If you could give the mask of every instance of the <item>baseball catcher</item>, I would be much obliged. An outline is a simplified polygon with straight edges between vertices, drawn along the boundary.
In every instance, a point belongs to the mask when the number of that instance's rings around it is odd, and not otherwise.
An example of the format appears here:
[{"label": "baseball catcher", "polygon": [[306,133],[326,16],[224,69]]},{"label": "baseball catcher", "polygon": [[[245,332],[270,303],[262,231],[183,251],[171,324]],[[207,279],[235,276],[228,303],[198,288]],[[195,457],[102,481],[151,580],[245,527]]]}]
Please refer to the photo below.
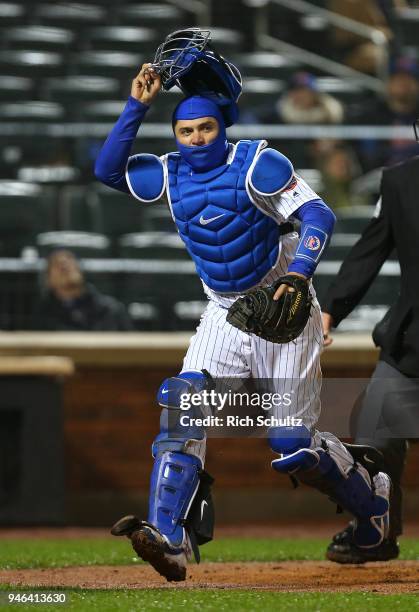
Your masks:
[{"label": "baseball catcher", "polygon": [[[209,31],[190,29],[172,33],[158,49],[154,62],[144,64],[132,84],[130,99],[103,147],[96,162],[96,176],[111,187],[131,194],[141,205],[165,199],[180,236],[193,261],[209,302],[187,351],[180,373],[163,381],[156,398],[161,408],[160,430],[152,446],[154,465],[151,476],[148,519],[144,522],[133,516],[124,517],[113,526],[112,534],[129,536],[136,553],[170,581],[185,580],[187,564],[193,552],[199,560],[199,546],[212,538],[213,508],[210,491],[212,480],[205,470],[206,429],[191,419],[187,425],[183,421],[183,398],[192,394],[199,399],[193,409],[199,416],[208,408],[200,399],[217,379],[253,380],[268,379],[278,385],[292,380],[295,400],[290,406],[272,404],[269,411],[277,420],[297,416],[302,425],[271,427],[268,432],[269,446],[277,456],[271,467],[326,494],[355,518],[350,545],[368,551],[387,539],[390,480],[372,461],[368,468],[332,434],[315,430],[320,410],[320,356],[323,334],[320,309],[310,280],[333,232],[335,218],[331,210],[295,171],[290,160],[263,140],[227,141],[226,129],[238,120],[238,101],[242,88],[240,71],[211,46]],[[130,155],[134,139],[149,108],[162,88],[169,89],[176,83],[186,95],[173,111],[172,121],[176,150],[160,157],[148,154]],[[299,235],[293,227],[296,221],[302,226]]]}]

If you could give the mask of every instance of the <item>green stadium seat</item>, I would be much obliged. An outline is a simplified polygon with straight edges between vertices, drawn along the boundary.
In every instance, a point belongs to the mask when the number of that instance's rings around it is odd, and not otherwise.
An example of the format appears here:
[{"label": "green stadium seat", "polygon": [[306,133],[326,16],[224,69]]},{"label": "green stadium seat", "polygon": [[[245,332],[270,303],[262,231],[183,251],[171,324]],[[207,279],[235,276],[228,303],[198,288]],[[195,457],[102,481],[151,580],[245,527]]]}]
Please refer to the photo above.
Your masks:
[{"label": "green stadium seat", "polygon": [[[400,267],[398,261],[386,261],[379,274],[370,287],[360,304],[376,307],[381,306],[389,307],[397,294],[400,278]],[[313,277],[313,284],[320,302],[321,303],[329,287],[339,271],[342,261],[336,261],[326,260],[320,262]]]},{"label": "green stadium seat", "polygon": [[[167,92],[162,92],[162,94],[156,97],[150,109],[147,113],[147,122],[151,122],[162,123],[171,122],[173,111],[175,107],[181,100],[184,96],[181,90],[175,86]],[[167,150],[167,140],[165,149]]]},{"label": "green stadium seat", "polygon": [[21,3],[12,2],[8,1],[9,2],[0,2],[0,22],[2,26],[9,25],[21,24],[25,17],[26,11],[26,7]]},{"label": "green stadium seat", "polygon": [[173,307],[174,317],[174,328],[178,331],[188,331],[195,330],[205,309],[208,304],[208,300],[204,296],[199,300],[181,300],[175,303]]},{"label": "green stadium seat", "polygon": [[149,232],[176,232],[176,228],[168,207],[163,204],[155,204],[148,206],[144,206],[143,211],[142,231]]},{"label": "green stadium seat", "polygon": [[129,314],[136,330],[141,331],[161,331],[160,314],[158,306],[150,301],[149,302],[145,301],[141,302],[137,300],[126,305]]},{"label": "green stadium seat", "polygon": [[81,76],[66,76],[62,78],[52,78],[45,81],[45,89],[48,99],[61,103],[69,110],[76,103],[89,100],[96,101],[106,99],[114,99],[118,97],[119,91],[119,81],[112,78],[106,77],[79,75]]},{"label": "green stadium seat", "polygon": [[374,327],[384,316],[388,310],[388,305],[363,305],[361,306],[357,306],[347,318],[339,324],[338,332],[349,332],[353,333],[366,332],[371,333]]},{"label": "green stadium seat", "polygon": [[331,241],[322,259],[326,260],[335,260],[339,261],[344,259],[349,252],[353,245],[356,243],[360,236],[359,234],[354,234],[334,232],[332,235]]},{"label": "green stadium seat", "polygon": [[43,122],[60,121],[65,118],[65,112],[62,105],[54,102],[35,100],[26,100],[13,103],[4,103],[0,104],[0,120],[5,121],[20,121]]},{"label": "green stadium seat", "polygon": [[85,43],[86,48],[93,49],[120,51],[130,51],[140,53],[153,51],[160,41],[161,35],[154,30],[150,28],[127,26],[102,26],[100,27],[93,27],[86,32]]},{"label": "green stadium seat", "polygon": [[[192,313],[186,302],[199,302],[205,300],[201,282],[196,274],[194,266],[178,234],[171,232],[146,232],[124,236],[120,240],[120,256],[134,262],[134,271],[122,274],[119,296],[129,308],[139,328],[177,330],[193,328],[199,318],[196,306]],[[147,319],[153,313],[152,317]]]},{"label": "green stadium seat", "polygon": [[79,29],[94,24],[106,23],[107,17],[107,12],[103,6],[81,3],[54,2],[50,4],[44,3],[40,3],[35,7],[34,14],[35,19],[41,23],[50,26],[68,27],[70,29],[75,26]]},{"label": "green stadium seat", "polygon": [[42,51],[35,49],[26,48],[21,50],[11,50],[13,49],[0,50],[0,72],[3,74],[9,74],[15,76],[22,76],[30,78],[40,78],[50,76],[57,76],[65,72],[64,59],[60,53],[48,51]]},{"label": "green stadium seat", "polygon": [[12,259],[4,260],[0,258],[0,329],[7,331],[13,331],[28,330],[32,329],[33,321],[33,311],[34,305],[39,294],[39,271],[36,266],[26,260]]},{"label": "green stadium seat", "polygon": [[0,185],[0,257],[19,257],[25,247],[33,247],[36,243],[36,235],[40,231],[44,212],[44,190],[38,185],[1,180]]},{"label": "green stadium seat", "polygon": [[61,192],[59,207],[59,225],[62,230],[73,232],[85,232],[102,233],[103,226],[100,206],[96,198],[89,197],[89,193],[84,186],[69,186],[64,188]]},{"label": "green stadium seat", "polygon": [[133,4],[123,4],[116,8],[116,18],[119,24],[124,25],[129,25],[137,23],[143,26],[155,28],[164,36],[175,30],[182,28],[188,20],[183,11],[176,6],[155,2],[142,2]]},{"label": "green stadium seat", "polygon": [[364,99],[367,95],[361,83],[356,79],[345,78],[345,79],[337,77],[328,76],[326,77],[317,77],[317,86],[319,91],[325,93],[332,95],[342,101],[343,103],[350,104]]},{"label": "green stadium seat", "polygon": [[58,165],[34,166],[20,166],[17,175],[17,179],[24,182],[34,182],[53,185],[63,185],[76,182],[80,176],[79,168],[56,163]]},{"label": "green stadium seat", "polygon": [[140,65],[147,59],[138,55],[140,54],[125,51],[103,50],[95,51],[84,51],[73,54],[70,59],[70,70],[72,74],[83,75],[88,75],[112,77],[120,80],[131,80],[137,75]]},{"label": "green stadium seat", "polygon": [[259,52],[253,53],[246,53],[233,56],[232,60],[247,78],[256,78],[254,77],[273,79],[288,81],[295,72],[304,69],[304,65],[292,58],[286,55],[282,55],[275,53]]},{"label": "green stadium seat", "polygon": [[44,232],[37,235],[36,239],[36,243],[39,253],[43,257],[47,257],[53,250],[64,248],[70,250],[77,256],[81,258],[106,258],[111,256],[110,240],[102,234],[87,232],[56,231],[54,232]]},{"label": "green stadium seat", "polygon": [[243,93],[241,99],[241,103],[244,109],[245,105],[250,109],[254,109],[258,107],[269,106],[273,107],[286,88],[286,83],[283,81],[275,79],[257,78],[244,78]]},{"label": "green stadium seat", "polygon": [[[49,128],[45,114],[41,115],[40,120],[34,119],[33,109],[23,108],[20,115],[13,111],[14,118],[9,117],[7,112],[4,122],[0,119],[2,125],[7,123],[8,133],[0,136],[0,146],[4,162],[10,151],[10,170],[3,169],[3,176],[9,176],[14,179],[19,175],[19,167],[52,166],[60,161],[60,165],[73,159],[73,142],[58,134],[52,134]],[[13,134],[14,125],[19,129],[20,125],[24,125],[28,130],[26,134]],[[63,120],[57,117],[56,124],[59,130],[63,124]],[[38,183],[38,177],[33,181]]]},{"label": "green stadium seat", "polygon": [[119,192],[104,185],[96,184],[90,187],[87,194],[87,198],[95,202],[100,211],[101,229],[102,233],[106,234],[116,244],[117,239],[121,236],[133,231],[142,231],[143,225],[143,214],[145,207],[131,196],[126,193]]},{"label": "green stadium seat", "polygon": [[[191,329],[199,318],[195,304],[194,312],[184,303],[205,301],[202,285],[197,275],[192,261],[181,261],[173,259],[154,259],[146,257],[142,259],[129,260],[133,265],[133,270],[120,274],[120,288],[118,294],[119,298],[126,304],[135,321],[138,328],[169,330]],[[170,249],[166,248],[166,257],[170,256]]]},{"label": "green stadium seat", "polygon": [[64,50],[69,49],[75,39],[73,32],[63,28],[56,28],[38,25],[29,25],[25,26],[12,27],[5,30],[2,33],[4,43],[11,49],[39,49],[44,51],[53,50]]},{"label": "green stadium seat", "polygon": [[354,206],[347,208],[341,208],[335,211],[337,219],[334,232],[351,233],[361,233],[367,225],[373,216],[375,208],[374,206]]},{"label": "green stadium seat", "polygon": [[131,258],[161,260],[166,260],[170,261],[177,260],[185,260],[190,261],[190,257],[181,238],[176,232],[155,231],[153,232],[132,233],[121,237],[118,242],[119,246],[119,256],[125,258]]},{"label": "green stadium seat", "polygon": [[217,51],[228,58],[233,54],[240,52],[244,41],[242,33],[238,30],[219,27],[211,27],[211,41],[214,45]]},{"label": "green stadium seat", "polygon": [[125,105],[125,100],[117,99],[119,100],[107,100],[95,102],[85,102],[74,106],[72,111],[70,108],[67,117],[76,117],[77,120],[91,122],[97,121],[100,122],[104,121],[107,122],[116,122]]},{"label": "green stadium seat", "polygon": [[0,75],[0,102],[9,101],[19,101],[32,99],[35,88],[35,84],[33,80],[27,77],[7,75]]}]

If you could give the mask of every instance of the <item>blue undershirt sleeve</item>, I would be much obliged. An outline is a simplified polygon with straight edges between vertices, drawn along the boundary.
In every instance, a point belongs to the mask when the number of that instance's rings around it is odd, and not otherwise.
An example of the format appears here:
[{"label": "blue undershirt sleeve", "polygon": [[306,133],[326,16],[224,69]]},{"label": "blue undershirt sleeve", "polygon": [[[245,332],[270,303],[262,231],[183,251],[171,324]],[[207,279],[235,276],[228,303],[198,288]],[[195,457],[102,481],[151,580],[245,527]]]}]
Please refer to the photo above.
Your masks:
[{"label": "blue undershirt sleeve", "polygon": [[120,191],[129,192],[128,185],[125,176],[126,165],[130,154],[133,142],[140,126],[149,106],[140,102],[130,95],[124,109],[105,142],[100,151],[95,163],[95,175],[97,179],[109,186]]},{"label": "blue undershirt sleeve", "polygon": [[289,265],[288,272],[295,272],[300,273],[309,278],[313,275],[318,263],[328,244],[333,231],[336,218],[331,209],[320,199],[316,199],[305,203],[294,212],[293,216],[302,222],[301,229],[300,238],[295,255],[294,261]]}]

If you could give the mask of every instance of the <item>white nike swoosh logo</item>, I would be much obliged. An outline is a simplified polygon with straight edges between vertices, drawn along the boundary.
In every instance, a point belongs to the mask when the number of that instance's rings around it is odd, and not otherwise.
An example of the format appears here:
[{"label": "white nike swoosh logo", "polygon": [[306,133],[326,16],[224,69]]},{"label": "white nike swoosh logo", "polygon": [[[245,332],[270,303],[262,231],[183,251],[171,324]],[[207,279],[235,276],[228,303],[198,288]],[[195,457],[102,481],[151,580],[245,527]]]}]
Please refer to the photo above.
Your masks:
[{"label": "white nike swoosh logo", "polygon": [[209,505],[208,504],[206,500],[203,500],[201,503],[201,522],[202,520],[205,507],[205,505]]},{"label": "white nike swoosh logo", "polygon": [[170,391],[168,389],[164,389],[160,392],[163,394],[166,394]]},{"label": "white nike swoosh logo", "polygon": [[223,213],[219,215],[208,219],[205,219],[201,214],[199,221],[201,225],[206,225],[213,221],[220,218],[226,214],[227,213]]},{"label": "white nike swoosh logo", "polygon": [[366,462],[371,463],[372,463],[373,465],[374,461],[368,458],[367,454],[364,454],[363,458]]}]

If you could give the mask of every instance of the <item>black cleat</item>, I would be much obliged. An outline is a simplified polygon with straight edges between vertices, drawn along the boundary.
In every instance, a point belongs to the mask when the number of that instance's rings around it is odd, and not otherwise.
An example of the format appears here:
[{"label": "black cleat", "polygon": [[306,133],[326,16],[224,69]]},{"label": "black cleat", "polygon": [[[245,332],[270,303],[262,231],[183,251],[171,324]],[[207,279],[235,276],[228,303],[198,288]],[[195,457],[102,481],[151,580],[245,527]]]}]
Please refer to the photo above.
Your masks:
[{"label": "black cleat", "polygon": [[192,554],[189,538],[184,530],[184,538],[182,544],[178,546],[171,544],[167,538],[154,526],[132,515],[128,515],[117,521],[111,529],[111,534],[115,536],[127,536],[131,541],[134,550],[140,558],[149,563],[159,574],[163,576],[169,581],[182,581],[186,579],[186,570],[188,561],[190,561]]},{"label": "black cleat", "polygon": [[336,534],[333,538],[327,549],[326,558],[334,562],[345,564],[362,564],[368,562],[386,561],[397,558],[400,552],[398,543],[396,539],[388,538],[384,540],[381,544],[373,548],[361,548],[355,545],[353,541],[353,527],[350,523],[344,530]]},{"label": "black cleat", "polygon": [[133,548],[142,559],[150,564],[159,574],[163,576],[169,581],[184,581],[186,577],[187,562],[191,559],[191,551],[185,539],[181,546],[172,546],[164,535],[153,526],[144,522],[140,529],[134,533],[131,539]]},{"label": "black cleat", "polygon": [[131,537],[132,533],[140,528],[140,521],[135,515],[129,515],[122,518],[116,522],[113,526],[110,531],[112,535],[117,536],[124,536]]}]

